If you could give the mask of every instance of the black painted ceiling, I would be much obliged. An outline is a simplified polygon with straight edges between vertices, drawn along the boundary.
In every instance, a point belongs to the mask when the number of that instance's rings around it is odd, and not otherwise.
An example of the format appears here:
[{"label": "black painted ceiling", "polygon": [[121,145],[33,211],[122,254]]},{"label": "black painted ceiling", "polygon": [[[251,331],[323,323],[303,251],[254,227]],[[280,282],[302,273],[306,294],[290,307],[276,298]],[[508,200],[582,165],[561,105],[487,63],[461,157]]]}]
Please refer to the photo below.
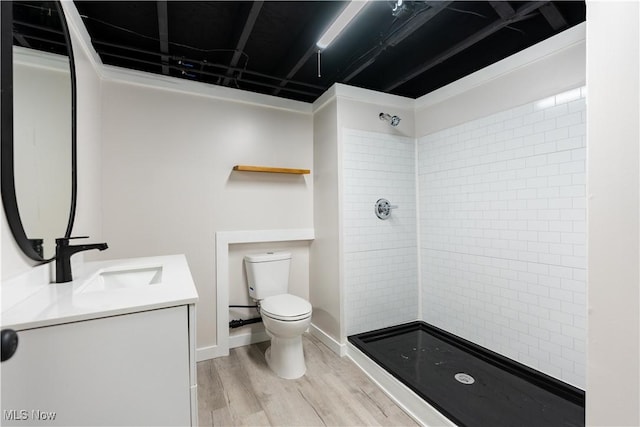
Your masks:
[{"label": "black painted ceiling", "polygon": [[93,45],[105,64],[145,71],[309,102],[313,101],[335,82],[416,98],[502,59],[584,21],[585,5],[583,1],[405,1],[401,14],[391,12],[396,1],[371,1],[335,42],[321,53],[319,64],[315,42],[348,2],[339,1],[97,1],[74,1],[91,37]]},{"label": "black painted ceiling", "polygon": [[14,1],[12,6],[13,38],[13,44],[19,46],[61,55],[67,55],[67,48],[58,6],[55,1]]}]

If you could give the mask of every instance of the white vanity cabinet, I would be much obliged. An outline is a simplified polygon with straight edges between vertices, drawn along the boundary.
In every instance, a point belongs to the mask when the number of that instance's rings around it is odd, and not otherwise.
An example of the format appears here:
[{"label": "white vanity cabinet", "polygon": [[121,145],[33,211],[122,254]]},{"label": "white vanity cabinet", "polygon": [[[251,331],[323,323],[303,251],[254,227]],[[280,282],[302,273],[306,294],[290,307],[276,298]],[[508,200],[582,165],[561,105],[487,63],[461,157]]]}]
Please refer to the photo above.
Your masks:
[{"label": "white vanity cabinet", "polygon": [[19,344],[16,354],[1,365],[1,381],[2,425],[92,426],[96,425],[123,426],[178,426],[197,425],[197,411],[195,365],[195,312],[193,304],[181,305],[28,329],[18,330]]}]

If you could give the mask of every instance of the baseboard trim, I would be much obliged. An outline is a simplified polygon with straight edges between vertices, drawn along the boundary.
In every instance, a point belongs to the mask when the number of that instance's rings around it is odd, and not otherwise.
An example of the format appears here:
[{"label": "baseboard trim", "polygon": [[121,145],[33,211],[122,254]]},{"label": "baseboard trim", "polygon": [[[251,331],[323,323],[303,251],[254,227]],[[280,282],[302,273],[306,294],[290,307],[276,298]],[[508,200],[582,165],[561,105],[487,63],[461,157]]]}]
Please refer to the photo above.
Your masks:
[{"label": "baseboard trim", "polygon": [[271,340],[265,331],[260,331],[258,332],[251,332],[242,334],[234,335],[229,335],[229,348],[234,348]]},{"label": "baseboard trim", "polygon": [[214,346],[200,347],[196,349],[196,362],[199,362],[224,356],[228,355],[228,351],[225,352],[221,346],[217,345],[212,345]]},{"label": "baseboard trim", "polygon": [[455,427],[456,425],[411,390],[369,358],[352,344],[347,342],[347,355],[380,389],[404,411],[417,422],[425,426],[440,426]]},{"label": "baseboard trim", "polygon": [[316,326],[312,323],[309,328],[309,332],[318,339],[331,350],[335,353],[341,357],[347,355],[347,348],[345,344],[340,343],[321,329]]}]

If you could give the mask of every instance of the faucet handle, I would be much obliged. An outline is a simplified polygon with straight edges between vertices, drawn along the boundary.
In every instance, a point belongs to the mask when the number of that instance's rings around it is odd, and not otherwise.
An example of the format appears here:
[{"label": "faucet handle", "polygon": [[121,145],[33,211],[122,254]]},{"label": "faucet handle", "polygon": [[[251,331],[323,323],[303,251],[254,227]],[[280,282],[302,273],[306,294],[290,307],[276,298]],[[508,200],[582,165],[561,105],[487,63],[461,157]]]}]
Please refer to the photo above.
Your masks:
[{"label": "faucet handle", "polygon": [[68,237],[56,238],[55,240],[57,245],[65,245],[69,243],[69,240],[76,239],[82,239],[89,238],[89,236],[76,236],[72,237]]}]

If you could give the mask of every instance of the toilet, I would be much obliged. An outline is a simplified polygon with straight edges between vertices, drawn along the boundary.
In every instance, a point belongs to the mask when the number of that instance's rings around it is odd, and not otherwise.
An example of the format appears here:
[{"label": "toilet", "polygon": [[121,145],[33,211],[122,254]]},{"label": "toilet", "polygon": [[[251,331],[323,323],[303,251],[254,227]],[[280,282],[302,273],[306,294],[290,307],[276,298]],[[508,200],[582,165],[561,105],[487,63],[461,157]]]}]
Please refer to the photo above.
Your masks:
[{"label": "toilet", "polygon": [[304,375],[306,371],[302,342],[302,334],[309,327],[311,320],[312,308],[310,303],[304,299],[288,293],[288,287],[291,253],[287,252],[268,252],[259,254],[248,255],[244,257],[249,294],[258,304],[261,316],[267,333],[271,338],[271,346],[265,351],[265,357],[268,365],[275,374],[282,378],[289,379],[295,379]]}]

